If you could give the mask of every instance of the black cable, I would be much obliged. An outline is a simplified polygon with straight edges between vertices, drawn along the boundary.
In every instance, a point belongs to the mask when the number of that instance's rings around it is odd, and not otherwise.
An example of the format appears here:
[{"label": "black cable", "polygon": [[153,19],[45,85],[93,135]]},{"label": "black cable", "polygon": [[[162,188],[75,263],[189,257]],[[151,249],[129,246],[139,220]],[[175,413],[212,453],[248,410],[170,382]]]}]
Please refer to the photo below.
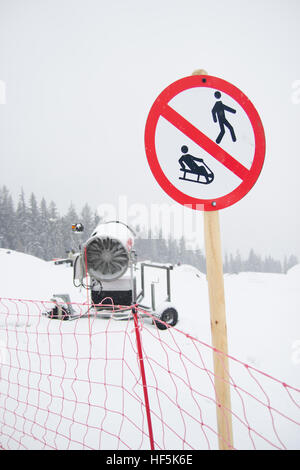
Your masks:
[{"label": "black cable", "polygon": [[80,283],[77,285],[76,286],[75,279],[76,265],[80,256],[79,254],[75,259],[74,261],[73,268],[73,283],[74,287],[78,288],[82,286],[82,283]]},{"label": "black cable", "polygon": [[76,266],[78,261],[80,257],[80,255],[78,255],[75,259],[73,267],[73,283],[74,287],[79,288],[79,287],[83,287],[87,290],[89,290],[93,287],[90,285],[85,285],[83,281],[78,284],[75,283],[75,278]]}]

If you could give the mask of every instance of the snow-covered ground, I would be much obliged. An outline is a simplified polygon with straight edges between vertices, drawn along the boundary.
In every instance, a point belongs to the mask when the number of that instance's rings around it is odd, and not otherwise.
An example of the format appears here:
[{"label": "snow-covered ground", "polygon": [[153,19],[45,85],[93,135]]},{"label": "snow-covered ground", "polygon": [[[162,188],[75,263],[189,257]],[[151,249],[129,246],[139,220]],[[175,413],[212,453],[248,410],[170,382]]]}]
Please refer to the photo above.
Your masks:
[{"label": "snow-covered ground", "polygon": [[[83,441],[86,447],[118,448],[148,448],[146,419],[141,406],[142,392],[136,358],[133,323],[93,319],[91,325],[86,318],[71,322],[54,321],[35,313],[26,318],[26,303],[15,314],[13,306],[9,311],[1,306],[0,339],[3,350],[7,345],[10,353],[10,365],[15,359],[17,366],[8,374],[8,367],[1,367],[1,389],[2,393],[1,406],[7,410],[0,414],[1,422],[6,421],[0,442],[3,447],[18,447],[39,448],[45,445],[62,448],[79,447]],[[184,333],[159,332],[146,320],[142,332],[151,407],[153,414],[154,436],[157,448],[207,448],[207,440],[211,447],[217,447],[215,410],[213,389],[206,370],[213,370],[211,350],[200,343],[196,346]],[[230,355],[291,385],[300,388],[300,323],[300,264],[286,274],[246,273],[225,276],[226,304]],[[69,293],[73,302],[87,302],[87,291],[73,287],[71,267],[58,265],[10,250],[0,249],[0,297],[6,298],[48,301],[53,294]],[[252,438],[258,448],[269,448],[268,444],[259,434],[280,447],[300,448],[300,427],[292,424],[279,415],[271,416],[269,410],[245,394],[247,420],[244,414],[244,406],[238,394],[232,393],[233,411],[257,432],[250,435],[246,426],[234,418],[234,443],[237,448],[252,448]],[[205,343],[210,344],[210,321],[206,277],[192,266],[176,266],[172,273],[172,300],[179,312],[178,329]],[[265,403],[270,399],[273,406],[299,422],[299,407],[295,406],[280,384],[257,374],[262,391],[243,366],[231,360],[230,369],[234,381],[242,388]],[[163,271],[148,269],[146,279],[148,299],[152,280],[156,283],[157,302],[164,299],[166,285]],[[49,352],[55,357],[55,350],[61,360],[49,360]],[[201,391],[199,396],[190,393],[191,389]],[[3,365],[7,359],[4,351],[1,356]],[[126,363],[115,358],[126,357]],[[33,373],[29,374],[29,359]],[[92,327],[91,343],[89,333]]]}]

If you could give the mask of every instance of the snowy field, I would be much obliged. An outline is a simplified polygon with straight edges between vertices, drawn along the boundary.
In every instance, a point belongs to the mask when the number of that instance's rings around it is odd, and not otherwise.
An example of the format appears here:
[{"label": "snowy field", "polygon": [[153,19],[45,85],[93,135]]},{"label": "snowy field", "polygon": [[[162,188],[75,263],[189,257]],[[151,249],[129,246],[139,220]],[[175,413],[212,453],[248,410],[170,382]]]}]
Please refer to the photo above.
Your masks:
[{"label": "snowy field", "polygon": [[[5,448],[149,448],[147,425],[143,405],[143,397],[137,362],[133,321],[123,322],[96,318],[65,322],[50,320],[42,314],[35,304],[4,301],[0,309],[1,375],[1,424],[0,445]],[[206,276],[190,266],[177,266],[172,273],[172,301],[179,311],[178,331],[159,331],[146,319],[141,330],[156,448],[187,449],[217,448],[214,392],[209,371],[213,370],[211,349],[204,344],[210,344],[210,326]],[[296,352],[300,342],[300,264],[286,274],[246,273],[225,276],[226,304],[230,355],[296,388],[300,388],[300,354]],[[235,448],[300,448],[300,426],[286,419],[283,415],[300,422],[299,395],[295,391],[292,401],[281,384],[258,374],[253,378],[242,364],[230,360],[230,370],[233,380],[240,388],[238,393],[232,392],[234,443]],[[21,253],[0,249],[0,298],[47,301],[55,294],[70,293],[72,302],[86,303],[87,292],[74,287],[72,281],[72,269],[64,265],[58,266]],[[148,297],[151,281],[155,281],[158,300],[165,295],[165,281],[162,272],[148,270],[147,275]],[[271,413],[268,403],[283,414]],[[200,341],[196,344],[186,334]]]}]

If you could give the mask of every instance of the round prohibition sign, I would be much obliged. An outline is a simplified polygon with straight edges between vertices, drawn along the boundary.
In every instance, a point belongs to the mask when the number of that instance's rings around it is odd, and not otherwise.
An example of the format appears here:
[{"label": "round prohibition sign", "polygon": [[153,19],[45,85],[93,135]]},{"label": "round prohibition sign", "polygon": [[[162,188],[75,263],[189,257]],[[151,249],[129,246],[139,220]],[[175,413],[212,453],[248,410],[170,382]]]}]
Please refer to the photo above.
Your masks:
[{"label": "round prohibition sign", "polygon": [[[259,115],[251,101],[236,87],[230,83],[219,78],[207,75],[194,75],[178,80],[167,87],[157,98],[151,108],[147,120],[145,130],[145,149],[150,168],[155,178],[163,190],[172,198],[179,203],[197,210],[213,211],[225,208],[239,201],[249,192],[259,177],[265,159],[265,136],[263,126]],[[157,155],[156,140],[157,125],[161,116],[183,134],[239,178],[240,184],[231,191],[221,196],[204,199],[192,196],[175,187],[162,169]],[[254,155],[251,166],[249,169],[214,141],[175,110],[169,103],[172,99],[184,91],[199,87],[208,88],[212,91],[224,92],[240,105],[246,114],[252,127],[254,138]]]}]

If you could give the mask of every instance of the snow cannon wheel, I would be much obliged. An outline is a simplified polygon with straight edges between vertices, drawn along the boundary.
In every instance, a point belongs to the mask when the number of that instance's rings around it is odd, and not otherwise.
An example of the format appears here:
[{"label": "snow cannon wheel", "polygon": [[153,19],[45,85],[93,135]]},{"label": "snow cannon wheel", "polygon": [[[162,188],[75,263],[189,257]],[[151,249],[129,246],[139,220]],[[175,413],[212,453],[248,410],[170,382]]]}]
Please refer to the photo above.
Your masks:
[{"label": "snow cannon wheel", "polygon": [[154,320],[154,324],[156,325],[158,329],[163,330],[165,330],[176,325],[178,321],[178,313],[176,309],[172,307],[169,307],[164,310],[158,315],[155,317],[158,318]]}]

